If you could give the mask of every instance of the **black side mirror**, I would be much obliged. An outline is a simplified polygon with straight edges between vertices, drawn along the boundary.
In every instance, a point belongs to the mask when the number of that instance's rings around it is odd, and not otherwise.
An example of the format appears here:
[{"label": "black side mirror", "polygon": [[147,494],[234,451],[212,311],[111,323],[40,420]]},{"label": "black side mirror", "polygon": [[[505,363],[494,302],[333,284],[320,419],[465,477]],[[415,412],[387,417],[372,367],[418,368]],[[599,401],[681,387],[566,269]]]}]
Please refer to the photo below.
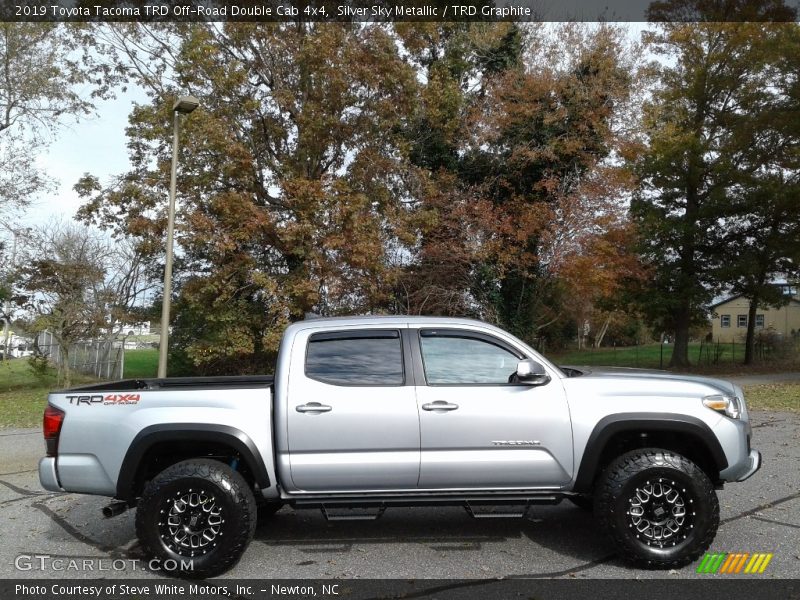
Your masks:
[{"label": "black side mirror", "polygon": [[519,383],[535,386],[545,385],[550,381],[550,377],[541,364],[531,359],[527,359],[519,362],[517,367],[516,378]]}]

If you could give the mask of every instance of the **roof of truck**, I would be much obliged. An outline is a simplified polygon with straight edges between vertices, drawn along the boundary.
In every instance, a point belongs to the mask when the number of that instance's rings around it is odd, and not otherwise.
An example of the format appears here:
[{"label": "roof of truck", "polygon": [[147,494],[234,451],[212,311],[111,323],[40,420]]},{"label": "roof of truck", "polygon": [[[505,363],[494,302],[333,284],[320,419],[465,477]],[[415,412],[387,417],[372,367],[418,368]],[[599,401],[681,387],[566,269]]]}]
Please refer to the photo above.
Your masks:
[{"label": "roof of truck", "polygon": [[354,325],[384,323],[388,324],[451,325],[468,325],[495,328],[495,326],[478,320],[466,318],[429,316],[397,315],[361,315],[357,316],[321,317],[309,317],[302,321],[297,322],[292,325],[300,328],[304,325],[311,326],[323,325],[328,323],[333,324],[350,324]]}]

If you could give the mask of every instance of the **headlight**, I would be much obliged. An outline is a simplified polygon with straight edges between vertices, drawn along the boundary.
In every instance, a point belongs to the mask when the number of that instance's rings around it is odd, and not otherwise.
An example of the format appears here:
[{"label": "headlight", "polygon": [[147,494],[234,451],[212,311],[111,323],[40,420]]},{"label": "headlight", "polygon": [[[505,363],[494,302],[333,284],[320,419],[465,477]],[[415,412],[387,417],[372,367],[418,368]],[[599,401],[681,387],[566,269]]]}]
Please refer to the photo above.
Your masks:
[{"label": "headlight", "polygon": [[726,414],[728,417],[736,419],[740,417],[741,413],[740,400],[736,397],[719,394],[720,395],[711,395],[703,398],[703,404],[708,408]]}]

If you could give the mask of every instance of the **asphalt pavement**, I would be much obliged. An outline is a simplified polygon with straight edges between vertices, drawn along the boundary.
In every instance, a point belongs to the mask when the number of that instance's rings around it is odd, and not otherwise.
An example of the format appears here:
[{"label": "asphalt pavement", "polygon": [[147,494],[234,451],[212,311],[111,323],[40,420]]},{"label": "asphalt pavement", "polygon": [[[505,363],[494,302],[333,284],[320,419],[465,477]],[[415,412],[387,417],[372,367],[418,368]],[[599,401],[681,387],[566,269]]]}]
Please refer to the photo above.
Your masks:
[{"label": "asphalt pavement", "polygon": [[[256,537],[239,564],[224,576],[236,578],[500,578],[527,577],[584,578],[698,578],[695,565],[668,571],[634,570],[619,560],[610,544],[598,533],[591,515],[565,501],[556,506],[534,507],[524,519],[472,519],[460,507],[390,509],[377,521],[326,522],[318,511],[284,509],[258,526]],[[35,467],[44,447],[40,430],[0,430],[0,507],[4,532],[0,546],[0,578],[161,578],[160,574],[149,569],[135,539],[132,511],[111,519],[103,519],[100,510],[109,500],[85,495],[48,493],[40,488]],[[763,575],[729,577],[798,578],[800,569],[800,414],[756,411],[751,414],[754,427],[753,446],[761,450],[764,458],[763,468],[747,482],[729,485],[719,492],[722,522],[711,552],[770,552],[774,557]]]}]

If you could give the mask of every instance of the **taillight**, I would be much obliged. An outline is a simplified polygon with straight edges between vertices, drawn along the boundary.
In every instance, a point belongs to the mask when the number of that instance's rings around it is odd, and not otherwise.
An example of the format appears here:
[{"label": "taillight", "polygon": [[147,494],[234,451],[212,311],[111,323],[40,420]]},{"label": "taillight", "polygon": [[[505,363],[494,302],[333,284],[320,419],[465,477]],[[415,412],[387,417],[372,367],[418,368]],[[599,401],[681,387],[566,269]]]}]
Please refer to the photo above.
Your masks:
[{"label": "taillight", "polygon": [[47,456],[55,457],[57,453],[58,439],[65,415],[64,411],[50,405],[48,405],[44,411],[43,420],[43,430],[46,447]]}]

